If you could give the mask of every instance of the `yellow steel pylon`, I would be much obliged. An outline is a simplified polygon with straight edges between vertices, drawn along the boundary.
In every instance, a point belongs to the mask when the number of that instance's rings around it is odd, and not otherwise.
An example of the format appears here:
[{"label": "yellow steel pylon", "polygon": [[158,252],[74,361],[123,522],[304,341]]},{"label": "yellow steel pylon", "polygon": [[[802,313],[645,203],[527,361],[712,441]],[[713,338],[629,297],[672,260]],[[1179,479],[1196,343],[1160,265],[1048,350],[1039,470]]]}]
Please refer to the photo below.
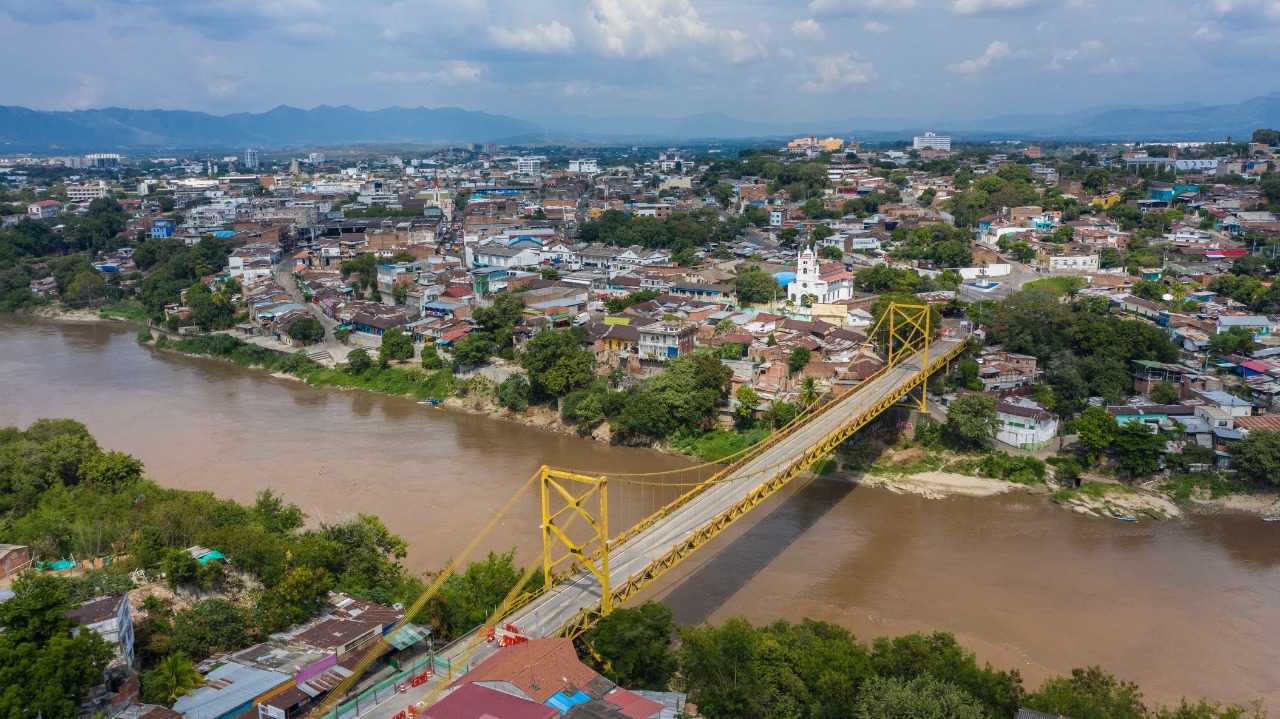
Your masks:
[{"label": "yellow steel pylon", "polygon": [[[612,595],[609,573],[608,493],[607,477],[575,474],[543,466],[540,472],[542,503],[542,531],[544,546],[544,581],[548,589],[554,582],[557,567],[571,561],[570,573],[583,566],[589,569],[601,584],[601,615],[607,615],[611,612]],[[570,526],[577,517],[583,519],[590,530],[586,533],[572,531]],[[557,556],[557,548],[561,545],[568,551]],[[588,503],[593,496],[597,498],[598,503]],[[593,507],[599,513],[593,515]]]}]

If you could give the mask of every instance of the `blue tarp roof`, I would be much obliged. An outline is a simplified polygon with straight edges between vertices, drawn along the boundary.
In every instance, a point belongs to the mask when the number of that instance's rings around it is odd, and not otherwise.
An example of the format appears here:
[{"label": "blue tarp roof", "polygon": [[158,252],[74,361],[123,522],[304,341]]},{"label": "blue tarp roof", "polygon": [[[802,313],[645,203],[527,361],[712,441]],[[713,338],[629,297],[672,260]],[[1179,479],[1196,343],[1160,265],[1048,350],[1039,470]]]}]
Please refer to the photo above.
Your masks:
[{"label": "blue tarp roof", "polygon": [[221,230],[212,233],[214,237],[223,238],[230,238],[236,236],[234,231]]},{"label": "blue tarp roof", "polygon": [[590,697],[580,690],[571,697],[566,695],[561,691],[548,698],[545,703],[550,706],[558,710],[562,715],[575,705],[588,701]]},{"label": "blue tarp roof", "polygon": [[778,272],[773,275],[776,280],[784,287],[788,285],[796,279],[796,272]]}]

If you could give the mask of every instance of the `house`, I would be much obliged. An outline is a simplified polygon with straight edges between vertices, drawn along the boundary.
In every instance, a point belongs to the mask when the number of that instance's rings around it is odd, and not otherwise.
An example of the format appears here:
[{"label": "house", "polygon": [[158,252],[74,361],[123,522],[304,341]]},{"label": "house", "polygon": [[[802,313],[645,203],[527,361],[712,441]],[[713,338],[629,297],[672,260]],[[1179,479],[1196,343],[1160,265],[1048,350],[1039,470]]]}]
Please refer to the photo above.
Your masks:
[{"label": "house", "polygon": [[1116,304],[1124,311],[1143,317],[1154,320],[1158,318],[1160,313],[1164,308],[1157,303],[1127,294],[1111,301]]},{"label": "house", "polygon": [[38,220],[50,219],[56,216],[60,208],[60,204],[54,200],[43,200],[30,203],[27,207],[27,213],[28,217]]},{"label": "house", "polygon": [[1266,336],[1270,334],[1272,327],[1270,320],[1264,316],[1228,315],[1218,315],[1215,334],[1221,334],[1235,327],[1241,327],[1249,330],[1257,336]]},{"label": "house", "polygon": [[117,658],[130,667],[135,665],[133,616],[127,593],[98,598],[85,603],[75,609],[69,610],[63,614],[77,624],[72,630],[73,637],[78,635],[83,628],[92,631],[103,637],[114,648]]},{"label": "house", "polygon": [[1014,397],[997,404],[997,420],[1000,424],[995,439],[1020,449],[1035,451],[1042,449],[1049,445],[1056,436],[1059,422],[1057,416],[1029,399],[1018,397]]},{"label": "house", "polygon": [[472,682],[461,686],[425,710],[422,715],[423,719],[491,719],[498,717],[505,719],[555,719],[560,716],[560,710],[550,705],[532,700],[522,693],[518,695]]},{"label": "house", "polygon": [[167,238],[172,237],[176,230],[177,224],[175,220],[167,218],[157,218],[152,221],[149,237],[152,239]]},{"label": "house", "polygon": [[29,548],[24,545],[0,544],[0,580],[5,579],[31,566],[31,558]]},{"label": "house", "polygon": [[29,283],[29,289],[36,297],[51,297],[56,295],[58,290],[56,280],[52,275],[45,278],[34,280]]},{"label": "house", "polygon": [[683,326],[662,322],[639,328],[638,350],[641,358],[662,361],[687,354],[694,350],[697,327],[693,325]]},{"label": "house", "polygon": [[172,708],[190,719],[231,719],[291,686],[295,679],[288,674],[246,666],[233,662],[227,662],[216,666],[204,676],[205,684],[177,700]]},{"label": "house", "polygon": [[[591,718],[656,719],[667,709],[663,703],[646,698],[616,685],[585,665],[578,659],[572,640],[564,638],[535,638],[502,649],[476,666],[453,685],[455,691],[460,691],[468,684],[505,688],[508,692],[552,708],[556,713],[571,717]],[[470,714],[462,714],[460,719],[469,719]]]}]

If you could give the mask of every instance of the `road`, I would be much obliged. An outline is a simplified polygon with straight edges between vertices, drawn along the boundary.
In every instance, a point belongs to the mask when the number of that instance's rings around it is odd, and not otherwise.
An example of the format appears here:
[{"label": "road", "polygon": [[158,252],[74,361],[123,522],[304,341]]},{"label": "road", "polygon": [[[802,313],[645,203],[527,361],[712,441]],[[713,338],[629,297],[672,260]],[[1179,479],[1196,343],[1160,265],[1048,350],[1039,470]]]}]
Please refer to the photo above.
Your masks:
[{"label": "road", "polygon": [[287,258],[274,266],[273,270],[274,278],[279,286],[285,289],[290,295],[293,301],[303,306],[321,323],[325,330],[325,338],[320,344],[308,347],[308,352],[312,353],[319,348],[326,351],[335,363],[346,361],[347,355],[351,348],[338,341],[334,333],[337,326],[337,321],[327,316],[315,305],[305,299],[292,274],[292,266]]},{"label": "road", "polygon": [[[845,426],[909,380],[923,368],[920,357],[910,357],[893,369],[857,387],[809,424],[796,431],[745,464],[724,481],[708,488],[698,497],[610,552],[610,580],[615,589],[642,571],[657,558],[778,474],[785,465],[840,428]],[[565,624],[581,610],[600,603],[602,592],[599,583],[589,571],[583,569],[505,620],[519,628],[522,634],[532,637],[555,636]],[[441,679],[409,690],[363,716],[375,719],[390,719],[409,704],[418,701]],[[463,640],[441,651],[439,656],[461,667],[468,642]],[[498,650],[496,644],[482,643],[466,663],[472,667]],[[939,357],[965,340],[946,339],[933,342],[930,357]]]}]

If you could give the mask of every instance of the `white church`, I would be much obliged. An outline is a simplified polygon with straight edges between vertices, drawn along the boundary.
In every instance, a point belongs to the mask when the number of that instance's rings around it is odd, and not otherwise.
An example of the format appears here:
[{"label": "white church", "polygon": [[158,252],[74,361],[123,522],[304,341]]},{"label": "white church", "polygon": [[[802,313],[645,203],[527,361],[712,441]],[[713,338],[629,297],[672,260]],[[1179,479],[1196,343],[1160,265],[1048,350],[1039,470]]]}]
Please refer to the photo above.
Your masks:
[{"label": "white church", "polygon": [[853,292],[853,274],[847,270],[843,263],[837,262],[819,263],[817,255],[812,248],[805,248],[798,256],[796,278],[787,287],[788,299],[797,305],[802,304],[804,296],[811,296],[816,303],[832,303],[850,299]]}]

